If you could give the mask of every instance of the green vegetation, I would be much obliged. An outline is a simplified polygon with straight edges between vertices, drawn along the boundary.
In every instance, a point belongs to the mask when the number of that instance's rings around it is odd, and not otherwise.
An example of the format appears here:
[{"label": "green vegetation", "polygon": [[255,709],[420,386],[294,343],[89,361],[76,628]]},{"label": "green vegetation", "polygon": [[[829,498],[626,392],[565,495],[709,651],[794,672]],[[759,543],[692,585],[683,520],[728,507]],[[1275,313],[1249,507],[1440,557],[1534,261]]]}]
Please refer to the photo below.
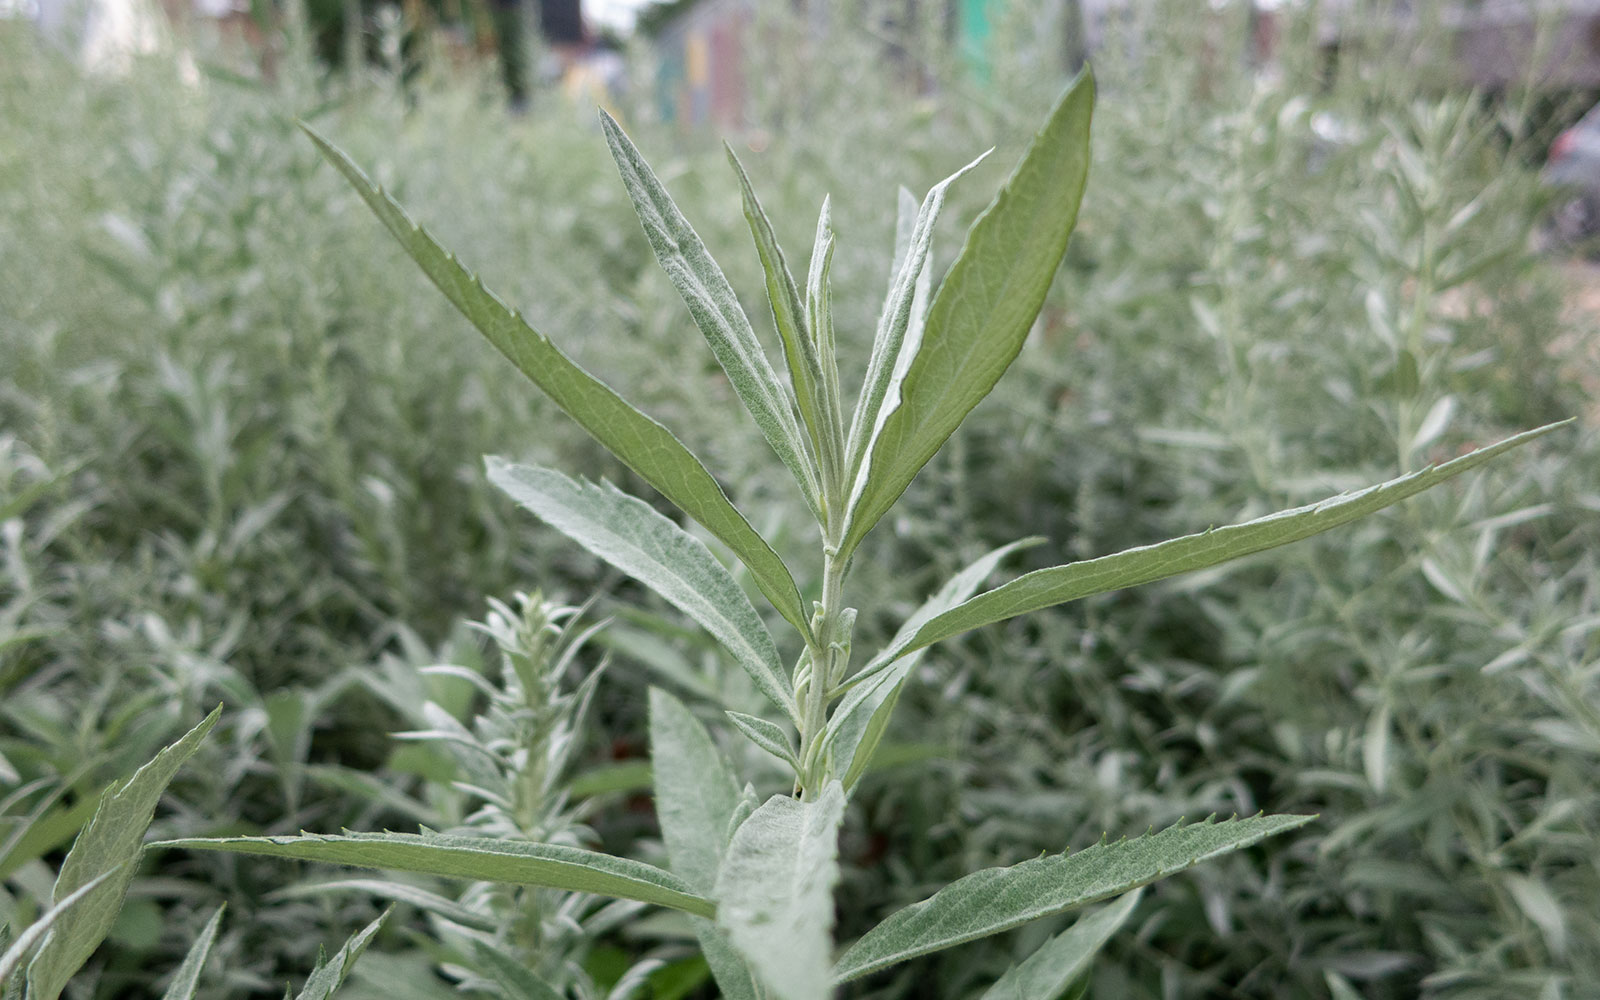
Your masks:
[{"label": "green vegetation", "polygon": [[[202,62],[198,84],[159,59],[95,80],[0,22],[0,548],[0,969],[45,996],[280,996],[287,981],[314,997],[670,997],[819,992],[820,953],[852,996],[1055,996],[1092,977],[1092,996],[1575,997],[1600,978],[1595,447],[1592,427],[1568,428],[1375,516],[1267,553],[1303,522],[1326,528],[1475,462],[1480,448],[1584,408],[1544,348],[1565,325],[1562,275],[1528,248],[1548,199],[1533,178],[1532,99],[1450,94],[1379,52],[1331,77],[1292,18],[1270,83],[1247,69],[1243,14],[1182,9],[1130,26],[1102,50],[1088,186],[1072,243],[1022,255],[1034,304],[1008,314],[944,292],[1017,241],[959,238],[1062,91],[1051,14],[1022,9],[996,29],[1005,52],[980,89],[915,38],[887,70],[876,41],[764,23],[751,101],[757,127],[733,187],[715,140],[630,126],[655,174],[618,129],[583,131],[553,105],[508,126],[483,80],[424,75],[406,96],[383,74],[315,85],[292,45],[271,87]],[[593,417],[600,383],[561,378],[536,338],[439,273],[549,398],[483,345],[368,218],[363,193],[430,267],[450,268],[371,190],[353,191],[294,126],[298,117],[337,143],[536,328],[683,441],[629,455],[649,427]],[[233,845],[413,870],[380,877],[225,851],[145,850],[130,838],[155,808],[149,839]],[[1014,361],[994,394],[928,348],[965,337]],[[891,206],[898,184],[925,190],[989,144],[998,152],[919,206]],[[790,277],[779,248],[808,242],[823,194],[832,194],[809,275]],[[693,555],[693,587],[650,576],[655,546]],[[483,606],[529,585],[596,602],[588,616],[536,598]],[[1067,908],[1211,858],[1074,922]],[[935,102],[906,100],[907,60],[943,85]],[[1275,820],[1193,821],[1263,812],[1320,818],[1278,838]],[[592,550],[578,550],[521,514],[489,479]],[[1267,514],[1392,479],[1394,484],[1287,518]],[[703,534],[666,519],[652,489],[702,522]],[[695,361],[693,324],[705,328],[723,368]],[[785,869],[793,892],[745,874]]]}]

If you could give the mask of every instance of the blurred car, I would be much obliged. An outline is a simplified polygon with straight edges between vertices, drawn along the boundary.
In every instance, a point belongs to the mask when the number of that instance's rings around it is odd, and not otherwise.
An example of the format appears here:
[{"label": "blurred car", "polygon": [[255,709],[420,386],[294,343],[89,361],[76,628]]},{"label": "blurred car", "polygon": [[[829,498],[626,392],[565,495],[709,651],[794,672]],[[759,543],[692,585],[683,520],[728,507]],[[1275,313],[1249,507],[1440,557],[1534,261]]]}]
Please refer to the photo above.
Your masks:
[{"label": "blurred car", "polygon": [[1588,241],[1600,235],[1600,104],[1589,110],[1574,126],[1559,134],[1552,144],[1543,175],[1547,183],[1570,193],[1572,197],[1559,203],[1551,222],[1554,237],[1559,245],[1571,245]]}]

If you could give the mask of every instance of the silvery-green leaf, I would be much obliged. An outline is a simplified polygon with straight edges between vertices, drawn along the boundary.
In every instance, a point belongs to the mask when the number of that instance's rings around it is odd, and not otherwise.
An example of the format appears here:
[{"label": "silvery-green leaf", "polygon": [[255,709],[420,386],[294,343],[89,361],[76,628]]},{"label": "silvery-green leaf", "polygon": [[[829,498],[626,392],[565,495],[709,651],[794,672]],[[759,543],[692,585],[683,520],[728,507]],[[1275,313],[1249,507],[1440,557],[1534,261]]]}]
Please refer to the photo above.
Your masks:
[{"label": "silvery-green leaf", "polygon": [[641,901],[703,916],[713,916],[716,908],[677,876],[641,862],[566,846],[437,834],[347,833],[339,835],[316,835],[180,839],[151,845],[155,847],[220,851],[271,856],[371,868],[414,872],[445,877],[544,887]]},{"label": "silvery-green leaf", "polygon": [[804,802],[782,794],[769,799],[740,826],[730,844],[717,880],[718,923],[767,989],[781,1000],[825,1000],[830,994],[829,961],[834,910],[832,892],[838,878],[837,839],[845,801],[842,786],[835,780],[814,801]]},{"label": "silvery-green leaf", "polygon": [[[844,788],[851,789],[866,770],[888,724],[903,686],[915,668],[921,654],[916,652],[897,658],[878,658],[870,662],[852,682],[853,687],[829,721],[827,738],[836,767],[844,767]],[[1010,553],[1042,543],[1042,538],[1028,538],[992,550],[956,574],[906,620],[887,649],[908,641],[926,622],[968,599]]]},{"label": "silvery-green leaf", "polygon": [[[833,449],[841,466],[834,471],[842,478],[846,443],[831,305],[830,275],[834,244],[829,198],[825,197],[820,211],[808,269],[805,305],[807,322],[821,369],[818,404],[834,434]],[[841,481],[831,485],[842,494],[835,499],[841,504],[844,500],[842,493],[849,486]],[[843,517],[843,511],[835,511],[834,517]]]},{"label": "silvery-green leaf", "polygon": [[521,505],[604,560],[648,586],[701,625],[726,647],[763,693],[792,716],[796,715],[792,689],[772,638],[740,586],[703,544],[646,503],[607,484],[574,480],[554,470],[530,465],[515,465],[490,456],[486,461],[489,479]]},{"label": "silvery-green leaf", "polygon": [[1011,968],[980,1000],[1054,1000],[1088,972],[1095,956],[1132,913],[1142,894],[1142,890],[1133,890],[1114,903],[1079,919],[1072,927],[1053,937],[1022,962]]},{"label": "silvery-green leaf", "polygon": [[787,763],[798,772],[799,766],[796,753],[787,735],[781,727],[767,720],[730,710],[725,713],[736,727],[755,744],[779,759]]},{"label": "silvery-green leaf", "polygon": [[1568,423],[1564,421],[1522,433],[1443,464],[1411,473],[1383,483],[1256,519],[1102,557],[1034,571],[969,600],[927,622],[911,636],[899,636],[874,662],[879,663],[975,628],[1040,609],[1105,592],[1127,588],[1208,567],[1294,542],[1348,523],[1421,492]]},{"label": "silvery-green leaf", "polygon": [[1087,176],[1089,128],[1094,100],[1093,80],[1085,72],[1069,87],[995,200],[970,229],[965,243],[928,307],[921,343],[901,383],[899,405],[883,412],[870,449],[864,454],[842,550],[848,556],[971,411],[987,395],[1020,351],[1064,254]]},{"label": "silvery-green leaf", "polygon": [[413,906],[426,912],[430,912],[465,927],[483,931],[494,931],[499,925],[493,917],[467,908],[456,901],[413,885],[390,880],[376,879],[342,879],[292,885],[269,894],[269,899],[313,897],[329,893],[354,892]]},{"label": "silvery-green leaf", "polygon": [[391,911],[387,911],[348,940],[332,958],[319,960],[296,1000],[328,1000],[347,979],[355,964],[389,916]]},{"label": "silvery-green leaf", "polygon": [[935,224],[943,206],[947,187],[987,157],[986,152],[932,188],[924,199],[902,256],[897,246],[897,256],[903,257],[884,305],[867,370],[849,430],[847,468],[852,484],[852,508],[865,486],[864,476],[885,417],[900,404],[900,386],[921,343],[922,328],[910,325],[915,294],[927,270]]},{"label": "silvery-green leaf", "polygon": [[656,811],[672,870],[703,896],[712,894],[726,843],[727,826],[740,798],[740,790],[727,763],[700,721],[676,698],[658,688],[649,689],[649,724]]},{"label": "silvery-green leaf", "polygon": [[112,784],[101,797],[94,815],[77,838],[62,865],[54,887],[53,898],[58,903],[106,873],[116,871],[57,921],[51,932],[30,963],[27,974],[29,1000],[56,1000],[65,984],[97,948],[111,928],[121,908],[141,850],[143,838],[162,794],[183,763],[194,753],[222,713],[219,707],[180,740],[164,749],[126,781]]},{"label": "silvery-green leaf", "polygon": [[824,374],[816,343],[808,328],[805,305],[771,225],[742,165],[731,147],[724,143],[726,153],[741,186],[744,213],[754,238],[765,275],[767,291],[776,329],[779,333],[797,405],[816,451],[824,482],[830,475],[837,476],[841,461],[842,429],[838,427],[837,414],[830,411],[825,402]]},{"label": "silvery-green leaf", "polygon": [[479,940],[473,942],[473,951],[482,972],[505,992],[510,1000],[565,1000],[564,995],[511,956],[489,942]]},{"label": "silvery-green leaf", "polygon": [[732,550],[749,569],[757,585],[782,616],[804,634],[810,621],[792,578],[782,560],[731,503],[710,473],[667,429],[637,409],[575,363],[498,298],[419,226],[345,155],[305,125],[301,125],[325,157],[342,173],[389,231],[439,289],[485,337],[594,438]]},{"label": "silvery-green leaf", "polygon": [[790,399],[773,370],[730,284],[645,160],[611,115],[599,112],[606,139],[655,256],[683,298],[734,389],[781,460],[792,471],[812,512],[821,517],[820,489],[816,466],[796,421]]},{"label": "silvery-green leaf", "polygon": [[224,904],[219,906],[192,945],[163,996],[163,1000],[193,1000],[198,988],[200,975],[218,933],[225,908]]},{"label": "silvery-green leaf", "polygon": [[1316,817],[1283,815],[1179,825],[1134,839],[1102,843],[1078,852],[1037,858],[1011,867],[981,870],[951,883],[927,899],[896,912],[868,932],[841,956],[834,971],[837,984],[884,969],[903,961],[1018,927],[1028,922],[1113,897],[1181,871],[1199,863],[1306,824]]},{"label": "silvery-green leaf", "polygon": [[66,915],[76,905],[87,898],[101,885],[122,870],[120,865],[99,875],[55,904],[30,925],[13,942],[9,938],[9,926],[0,925],[0,948],[6,949],[0,955],[0,987],[6,986],[28,956],[33,947],[41,941],[59,919]]},{"label": "silvery-green leaf", "polygon": [[909,252],[917,218],[919,204],[915,196],[909,189],[902,185],[897,190],[897,213],[894,245],[889,284],[891,294],[900,273],[903,268]]},{"label": "silvery-green leaf", "polygon": [[724,1000],[766,1000],[766,992],[759,984],[745,961],[714,922],[703,918],[690,918],[700,947]]}]

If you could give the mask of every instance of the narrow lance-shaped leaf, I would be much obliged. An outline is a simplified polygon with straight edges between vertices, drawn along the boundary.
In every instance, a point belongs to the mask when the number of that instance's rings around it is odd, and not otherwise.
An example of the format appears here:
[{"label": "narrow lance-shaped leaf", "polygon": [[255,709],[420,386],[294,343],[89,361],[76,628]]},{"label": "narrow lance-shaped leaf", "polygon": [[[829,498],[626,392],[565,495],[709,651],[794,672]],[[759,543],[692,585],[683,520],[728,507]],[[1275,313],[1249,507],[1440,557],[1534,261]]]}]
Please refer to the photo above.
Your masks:
[{"label": "narrow lance-shaped leaf", "polygon": [[800,769],[796,753],[787,734],[777,725],[765,719],[730,710],[726,712],[729,719],[744,735],[762,749],[789,765],[798,773]]},{"label": "narrow lance-shaped leaf", "polygon": [[48,938],[30,963],[27,975],[29,1000],[55,1000],[71,976],[81,967],[109,932],[121,908],[147,831],[161,796],[183,763],[190,758],[221,715],[220,707],[187,734],[160,753],[125,782],[112,785],[102,796],[94,816],[77,838],[62,865],[52,896],[58,903],[107,872],[116,871],[57,921]]},{"label": "narrow lance-shaped leaf", "polygon": [[198,989],[200,975],[219,931],[225,904],[218,906],[199,936],[194,941],[161,1000],[193,1000]]},{"label": "narrow lance-shaped leaf", "polygon": [[726,154],[741,186],[744,214],[751,230],[764,271],[769,302],[782,345],[797,405],[819,460],[823,483],[837,476],[842,458],[840,443],[842,436],[836,416],[826,407],[823,366],[807,324],[806,307],[771,225],[742,165],[731,147],[725,143]]},{"label": "narrow lance-shaped leaf", "polygon": [[1054,1000],[1090,971],[1094,957],[1130,916],[1140,899],[1142,890],[1134,890],[1115,902],[1078,920],[1072,927],[1055,936],[1010,970],[984,994],[981,1000]]},{"label": "narrow lance-shaped leaf", "polygon": [[9,929],[0,924],[0,947],[5,949],[0,955],[0,988],[5,987],[27,958],[29,953],[46,935],[58,920],[65,916],[75,906],[90,896],[98,887],[120,872],[122,866],[116,866],[83,885],[55,904],[30,925],[14,941],[8,940]]},{"label": "narrow lance-shaped leaf", "polygon": [[897,188],[897,212],[894,247],[888,287],[892,290],[908,256],[917,219],[919,204],[914,194],[904,186]]},{"label": "narrow lance-shaped leaf", "polygon": [[494,917],[468,908],[455,900],[406,883],[383,879],[340,879],[322,882],[301,883],[285,887],[269,894],[268,899],[288,899],[312,897],[332,893],[358,893],[409,905],[437,915],[462,926],[481,931],[495,931],[499,925]]},{"label": "narrow lance-shaped leaf", "polygon": [[[656,812],[673,871],[701,893],[711,895],[728,839],[728,830],[742,796],[729,765],[702,724],[681,702],[663,690],[650,688],[650,736]],[[690,922],[723,995],[731,1000],[754,1000],[757,990],[747,966],[714,922],[697,916]]]},{"label": "narrow lance-shaped leaf", "polygon": [[320,958],[296,1000],[329,1000],[348,978],[355,964],[386,921],[393,910],[389,910],[351,937],[332,958]]},{"label": "narrow lance-shaped leaf", "polygon": [[596,484],[574,480],[554,470],[530,465],[515,465],[490,456],[486,461],[489,479],[515,501],[604,560],[648,586],[711,633],[728,650],[766,696],[792,716],[796,715],[792,689],[772,638],[738,583],[708,549],[698,540],[644,502],[606,483]]},{"label": "narrow lance-shaped leaf", "polygon": [[1205,568],[1296,541],[1351,522],[1432,487],[1569,422],[1565,421],[1522,433],[1450,461],[1360,490],[1241,523],[1097,558],[1034,571],[934,617],[909,637],[900,636],[862,672],[878,669],[894,658],[966,631],[1029,612],[1105,592],[1122,589]]},{"label": "narrow lance-shaped leaf", "polygon": [[796,422],[789,397],[773,370],[729,282],[645,160],[613,118],[603,110],[599,113],[607,141],[655,256],[683,298],[733,388],[781,460],[793,473],[809,506],[820,519],[822,510],[816,465]]},{"label": "narrow lance-shaped leaf", "polygon": [[563,993],[544,981],[520,961],[487,941],[478,940],[473,942],[473,949],[479,965],[510,1000],[565,1000]]},{"label": "narrow lance-shaped leaf", "polygon": [[567,846],[434,834],[348,833],[340,835],[317,835],[184,839],[157,843],[155,847],[220,851],[270,856],[370,868],[414,872],[436,876],[560,889],[641,901],[703,916],[713,916],[716,908],[675,875],[641,862]]},{"label": "narrow lance-shaped leaf", "polygon": [[712,894],[726,843],[728,823],[740,799],[740,789],[727,762],[702,724],[677,698],[654,686],[649,690],[649,722],[656,809],[672,870],[703,895]]},{"label": "narrow lance-shaped leaf", "polygon": [[996,198],[969,231],[966,242],[929,305],[922,340],[901,385],[899,406],[887,413],[863,464],[862,490],[852,505],[842,551],[848,555],[973,409],[989,392],[1019,353],[1064,254],[1077,214],[1089,165],[1088,140],[1094,97],[1093,81],[1085,72],[1070,86]]},{"label": "narrow lance-shaped leaf", "polygon": [[[844,785],[849,791],[865,772],[888,724],[906,680],[910,677],[920,657],[917,652],[893,661],[887,661],[872,674],[864,672],[850,681],[853,687],[829,722],[827,738],[835,766],[844,768]],[[968,599],[994,571],[1002,560],[1013,552],[1042,543],[1042,538],[1028,538],[997,548],[976,560],[949,580],[905,621],[890,648],[897,642],[907,641],[929,620]]]},{"label": "narrow lance-shaped leaf", "polygon": [[863,476],[885,418],[900,402],[900,386],[921,343],[923,329],[910,324],[916,292],[927,269],[932,243],[933,232],[949,186],[988,156],[986,152],[929,190],[920,208],[880,318],[867,371],[849,431],[848,468],[852,477],[852,508],[865,485]]},{"label": "narrow lance-shaped leaf", "polygon": [[[838,471],[842,477],[846,443],[831,303],[830,275],[835,242],[831,222],[830,199],[825,196],[820,211],[808,268],[805,304],[807,323],[822,372],[818,402],[834,435],[833,448],[842,466]],[[842,491],[848,486],[841,482],[833,485]],[[844,511],[836,511],[835,516],[843,516]]]},{"label": "narrow lance-shaped leaf", "polygon": [[666,428],[637,409],[573,361],[498,298],[418,225],[346,156],[310,128],[302,125],[319,150],[344,176],[424,273],[480,332],[579,425],[675,505],[702,524],[749,568],[758,587],[783,617],[804,634],[809,634],[809,619],[792,578],[781,559],[732,504],[700,461]]},{"label": "narrow lance-shaped leaf", "polygon": [[1304,825],[1315,816],[1258,816],[1244,819],[1176,826],[1137,839],[1103,843],[1079,852],[1038,858],[1011,867],[986,869],[958,879],[929,898],[894,913],[862,937],[841,956],[834,971],[836,984],[849,981],[907,960],[1004,931],[1138,888],[1204,861]]},{"label": "narrow lance-shaped leaf", "polygon": [[845,801],[841,784],[831,781],[816,800],[804,802],[782,795],[771,797],[740,826],[730,845],[717,882],[718,922],[767,988],[781,1000],[825,1000],[830,994],[828,966],[834,910],[832,892],[838,878],[837,839]]}]

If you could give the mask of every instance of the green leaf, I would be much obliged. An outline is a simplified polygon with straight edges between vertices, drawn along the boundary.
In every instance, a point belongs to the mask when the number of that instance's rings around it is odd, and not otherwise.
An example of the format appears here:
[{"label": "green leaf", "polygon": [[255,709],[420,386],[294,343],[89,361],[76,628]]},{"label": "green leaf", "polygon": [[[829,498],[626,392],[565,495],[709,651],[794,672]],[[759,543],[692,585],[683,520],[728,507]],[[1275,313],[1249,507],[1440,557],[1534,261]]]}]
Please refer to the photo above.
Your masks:
[{"label": "green leaf", "polygon": [[[848,486],[842,482],[844,457],[847,444],[845,440],[836,347],[831,309],[831,265],[834,248],[834,234],[831,226],[830,199],[825,196],[819,214],[808,270],[805,306],[807,323],[822,371],[818,404],[824,413],[835,439],[832,446],[840,464],[834,471],[841,481],[831,483],[831,488],[841,494]],[[843,495],[829,498],[830,503],[843,503]],[[843,511],[832,511],[831,516],[842,516]]]},{"label": "green leaf", "polygon": [[347,833],[340,835],[317,835],[183,839],[161,842],[154,847],[221,851],[270,856],[371,868],[415,872],[437,876],[552,888],[641,901],[703,916],[713,916],[716,908],[674,875],[641,862],[567,846],[435,834]]},{"label": "green leaf", "polygon": [[793,473],[809,506],[820,519],[822,510],[817,470],[795,418],[790,399],[773,370],[730,284],[645,160],[612,117],[602,110],[600,116],[606,139],[655,256],[683,298],[734,389],[781,460]]},{"label": "green leaf", "polygon": [[767,720],[730,710],[725,713],[736,727],[746,736],[759,747],[788,764],[798,772],[799,766],[797,755],[785,731],[779,726]]},{"label": "green leaf", "polygon": [[690,918],[698,942],[720,992],[723,1000],[766,1000],[766,995],[743,958],[728,940],[727,936],[710,919]]},{"label": "green leaf", "polygon": [[897,190],[897,212],[894,247],[890,275],[890,289],[892,290],[903,268],[909,252],[918,212],[918,202],[915,196],[909,189],[902,185]]},{"label": "green leaf", "polygon": [[1133,890],[1114,903],[1080,919],[1070,928],[1052,938],[1021,963],[1011,968],[980,1000],[1050,1000],[1062,996],[1073,983],[1087,974],[1097,953],[1131,915],[1141,896],[1143,890]]},{"label": "green leaf", "polygon": [[731,147],[724,143],[726,153],[741,186],[744,214],[752,232],[765,275],[767,291],[775,326],[779,333],[798,408],[818,457],[823,483],[837,475],[842,461],[842,433],[836,413],[827,404],[822,363],[807,324],[806,307],[768,218],[757,197],[746,172]]},{"label": "green leaf", "polygon": [[306,125],[301,125],[325,157],[341,172],[427,276],[483,335],[586,431],[670,501],[708,529],[749,568],[757,585],[782,616],[804,634],[809,634],[809,620],[791,576],[782,561],[732,504],[700,461],[664,427],[641,412],[571,360],[507,306],[405,214],[404,210],[340,151]]},{"label": "green leaf", "polygon": [[1522,433],[1459,458],[1364,489],[1331,497],[1318,503],[1279,512],[1236,525],[1206,531],[1093,559],[1035,571],[969,600],[927,622],[911,637],[899,636],[874,662],[879,663],[975,628],[1040,609],[1105,592],[1127,588],[1197,570],[1294,542],[1345,524],[1421,492],[1570,422],[1564,421]]},{"label": "green leaf", "polygon": [[193,1000],[198,989],[200,975],[218,933],[226,903],[218,907],[199,936],[194,942],[174,976],[173,980],[163,995],[163,1000]]},{"label": "green leaf", "polygon": [[482,973],[503,989],[510,1000],[564,1000],[564,995],[524,966],[519,961],[486,941],[473,941],[474,954]]},{"label": "green leaf", "polygon": [[654,777],[656,811],[673,871],[701,894],[709,895],[714,887],[727,840],[728,823],[740,799],[740,790],[727,763],[702,724],[676,697],[654,686],[649,691],[651,758]]},{"label": "green leaf", "polygon": [[500,924],[495,918],[467,908],[456,901],[421,888],[397,881],[378,879],[342,879],[338,880],[292,885],[270,893],[268,899],[287,899],[320,896],[328,893],[357,892],[396,902],[407,904],[437,915],[462,926],[482,931],[495,931]]},{"label": "green leaf", "polygon": [[[844,766],[844,787],[851,790],[866,770],[890,720],[903,686],[914,670],[920,657],[920,651],[898,658],[877,658],[849,681],[852,689],[828,722],[829,751],[837,767]],[[888,649],[907,641],[930,619],[964,602],[983,584],[1003,559],[1018,550],[1040,544],[1044,539],[1030,538],[1010,543],[986,554],[956,574],[906,620]]]},{"label": "green leaf", "polygon": [[141,850],[143,837],[151,822],[159,799],[183,763],[193,754],[221,715],[220,707],[182,738],[163,750],[125,782],[114,784],[103,794],[94,815],[77,838],[62,865],[52,896],[58,903],[107,872],[117,871],[59,920],[29,966],[27,975],[29,1000],[56,1000],[66,983],[105,938],[121,908]]},{"label": "green leaf", "polygon": [[717,881],[718,922],[766,987],[781,1000],[825,1000],[830,994],[828,966],[834,911],[832,891],[838,879],[837,840],[845,802],[842,785],[831,781],[815,801],[803,802],[782,794],[769,799],[740,826],[730,845]]},{"label": "green leaf", "polygon": [[922,202],[912,230],[903,248],[899,246],[898,231],[896,255],[900,261],[880,318],[866,374],[849,431],[847,465],[852,481],[851,509],[865,487],[864,474],[885,419],[900,403],[900,387],[922,339],[922,328],[911,326],[913,305],[919,285],[923,285],[931,249],[933,232],[949,186],[988,156],[988,151],[933,187]]},{"label": "green leaf", "polygon": [[886,414],[865,462],[841,552],[847,556],[897,499],[978,402],[986,396],[1019,353],[1064,254],[1076,217],[1089,165],[1088,142],[1094,95],[1093,80],[1085,71],[1070,86],[994,201],[973,225],[962,248],[928,308],[921,344],[904,377],[898,406]]},{"label": "green leaf", "polygon": [[702,543],[646,503],[607,484],[573,480],[555,470],[529,465],[515,465],[490,456],[486,461],[489,480],[521,505],[604,560],[648,586],[701,625],[733,654],[764,694],[793,717],[797,715],[790,683],[770,634],[738,583]]},{"label": "green leaf", "polygon": [[387,911],[361,931],[351,937],[331,959],[320,959],[298,996],[296,1000],[328,1000],[347,979],[355,964],[389,916],[391,911]]},{"label": "green leaf", "polygon": [[1005,931],[1035,920],[1122,894],[1200,863],[1310,822],[1314,816],[1257,816],[1252,818],[1176,826],[1135,839],[1099,844],[1079,852],[1038,858],[1011,867],[986,869],[958,879],[925,900],[894,913],[862,937],[841,956],[833,974],[838,984],[887,968],[902,961]]},{"label": "green leaf", "polygon": [[0,925],[0,947],[6,948],[0,955],[0,987],[6,986],[25,960],[32,948],[41,941],[58,920],[64,916],[76,905],[87,898],[101,885],[122,870],[120,865],[101,874],[54,905],[30,925],[13,941],[9,941],[9,926]]}]

